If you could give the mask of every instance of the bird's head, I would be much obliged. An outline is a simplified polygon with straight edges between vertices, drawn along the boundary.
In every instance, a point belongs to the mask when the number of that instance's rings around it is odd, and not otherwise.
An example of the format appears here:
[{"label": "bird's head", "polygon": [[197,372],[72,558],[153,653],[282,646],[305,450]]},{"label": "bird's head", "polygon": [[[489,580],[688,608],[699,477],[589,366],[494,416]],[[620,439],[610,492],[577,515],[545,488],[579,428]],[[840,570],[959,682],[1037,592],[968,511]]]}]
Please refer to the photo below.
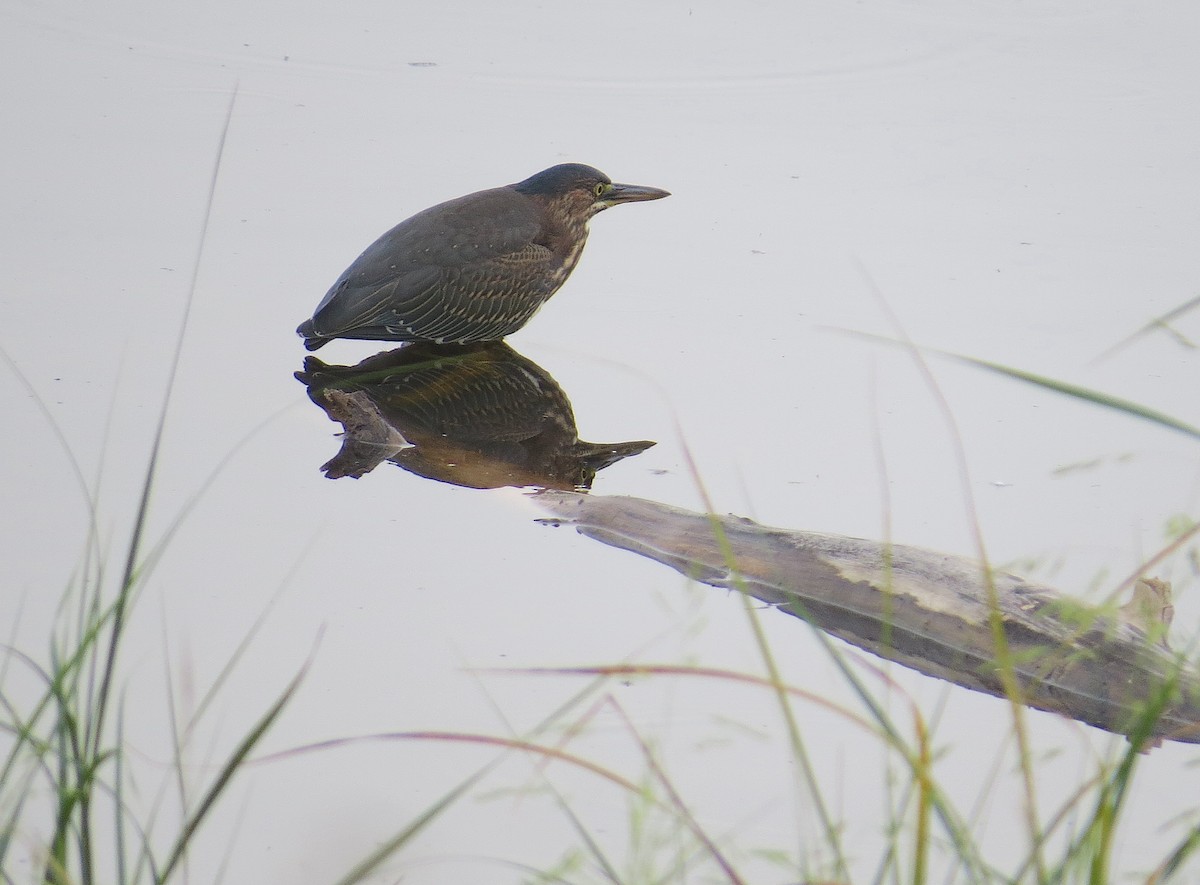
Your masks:
[{"label": "bird's head", "polygon": [[614,183],[605,174],[594,168],[583,164],[561,164],[542,171],[513,186],[516,191],[543,200],[551,211],[561,212],[570,220],[576,223],[585,222],[600,211],[622,203],[660,199],[670,195],[667,191],[651,187]]}]

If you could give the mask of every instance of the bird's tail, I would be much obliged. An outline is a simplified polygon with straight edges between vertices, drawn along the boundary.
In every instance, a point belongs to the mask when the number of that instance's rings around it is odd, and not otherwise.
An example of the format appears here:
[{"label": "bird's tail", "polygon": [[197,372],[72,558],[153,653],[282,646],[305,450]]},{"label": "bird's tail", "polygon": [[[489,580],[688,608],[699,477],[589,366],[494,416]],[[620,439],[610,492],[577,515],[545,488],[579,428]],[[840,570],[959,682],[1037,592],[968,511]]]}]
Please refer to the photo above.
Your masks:
[{"label": "bird's tail", "polygon": [[304,338],[304,345],[308,351],[313,351],[323,346],[329,339],[319,336],[315,332],[312,320],[310,319],[302,323],[296,330],[297,334]]}]

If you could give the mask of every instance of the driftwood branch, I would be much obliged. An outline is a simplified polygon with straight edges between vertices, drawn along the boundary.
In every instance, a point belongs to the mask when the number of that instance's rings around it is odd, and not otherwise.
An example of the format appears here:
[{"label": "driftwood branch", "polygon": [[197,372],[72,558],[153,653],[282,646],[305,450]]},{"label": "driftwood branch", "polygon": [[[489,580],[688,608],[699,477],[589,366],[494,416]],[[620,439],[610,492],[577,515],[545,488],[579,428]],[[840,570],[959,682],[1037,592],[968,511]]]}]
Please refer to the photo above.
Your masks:
[{"label": "driftwood branch", "polygon": [[973,560],[918,548],[833,535],[766,527],[742,518],[692,512],[643,499],[545,491],[535,499],[556,516],[549,522],[573,524],[582,534],[664,563],[699,582],[743,591],[860,648],[932,676],[1000,697],[1006,697],[995,648],[991,616],[998,613],[1007,642],[1009,666],[1027,706],[1058,713],[1114,733],[1200,743],[1200,676],[1165,643],[1171,612],[1169,584],[1152,580],[1139,581],[1132,600],[1122,608],[1096,608],[1011,574],[988,570]]}]

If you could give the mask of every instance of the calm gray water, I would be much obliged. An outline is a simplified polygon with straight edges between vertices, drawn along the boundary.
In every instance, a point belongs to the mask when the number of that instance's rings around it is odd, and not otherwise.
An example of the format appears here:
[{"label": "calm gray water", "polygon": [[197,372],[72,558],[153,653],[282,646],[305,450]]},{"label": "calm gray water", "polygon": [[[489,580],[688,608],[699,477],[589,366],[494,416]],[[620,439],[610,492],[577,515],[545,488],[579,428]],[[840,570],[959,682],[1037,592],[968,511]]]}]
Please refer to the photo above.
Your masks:
[{"label": "calm gray water", "polygon": [[[334,426],[294,379],[304,353],[292,331],[361,248],[398,220],[433,203],[572,160],[597,165],[617,180],[666,187],[671,199],[602,214],[573,279],[510,344],[552,376],[570,398],[584,440],[655,440],[659,444],[598,474],[594,491],[742,513],[770,523],[976,554],[968,514],[977,516],[990,557],[1077,594],[1101,596],[1165,543],[1170,521],[1200,511],[1200,446],[1182,435],[932,356],[935,391],[903,349],[846,332],[863,332],[1000,362],[1135,400],[1195,423],[1200,363],[1187,341],[1160,329],[1097,359],[1148,321],[1195,296],[1200,278],[1200,67],[1193,44],[1200,13],[1192,4],[924,2],[579,5],[221,3],[175,8],[128,3],[96,9],[13,2],[0,8],[0,65],[5,83],[0,260],[6,433],[0,619],[17,646],[42,659],[61,593],[81,557],[89,509],[43,404],[98,500],[97,517],[114,569],[121,556],[183,318],[187,319],[152,504],[150,539],[160,541],[183,513],[138,602],[121,660],[128,734],[147,808],[171,769],[167,679],[184,714],[195,707],[260,617],[237,673],[221,687],[188,752],[188,776],[198,785],[306,660],[309,675],[266,746],[274,752],[330,738],[409,730],[523,735],[586,685],[586,679],[497,673],[498,668],[683,661],[763,672],[740,601],[565,531],[546,528],[519,489],[457,489],[384,464],[362,479],[327,480],[318,469],[339,449]],[[819,828],[796,782],[774,698],[743,686],[650,679],[608,686],[612,699],[566,747],[639,780],[646,767],[621,710],[661,754],[687,804],[755,882],[795,882],[796,872],[749,854],[768,847],[820,868]],[[193,855],[194,881],[277,882],[328,883],[491,758],[495,748],[393,740],[297,756],[248,769]],[[376,878],[417,883],[521,881],[520,863],[549,868],[581,841],[528,758],[512,756]],[[964,810],[981,803],[980,840],[998,865],[1014,856],[1021,792],[1009,758],[992,781],[991,761],[1010,747],[1006,705],[893,668],[891,675],[938,724],[939,774]],[[877,742],[817,706],[801,706],[805,742],[864,879],[885,845],[888,764]],[[1118,851],[1122,872],[1146,871],[1180,835],[1200,789],[1195,749],[1170,745],[1145,758]],[[1046,714],[1030,714],[1044,808],[1054,810],[1120,741]],[[552,781],[633,882],[626,794],[586,773],[551,766]],[[786,679],[851,706],[854,702],[803,625],[768,613],[762,619]],[[1197,633],[1195,548],[1154,570],[1176,583],[1178,643]],[[230,100],[234,104],[194,294],[187,310],[214,160]],[[366,342],[333,342],[320,357],[349,365],[384,349]],[[1186,339],[1200,335],[1195,311],[1174,327]],[[958,470],[955,429],[969,468]],[[36,828],[18,841],[36,853]]]}]

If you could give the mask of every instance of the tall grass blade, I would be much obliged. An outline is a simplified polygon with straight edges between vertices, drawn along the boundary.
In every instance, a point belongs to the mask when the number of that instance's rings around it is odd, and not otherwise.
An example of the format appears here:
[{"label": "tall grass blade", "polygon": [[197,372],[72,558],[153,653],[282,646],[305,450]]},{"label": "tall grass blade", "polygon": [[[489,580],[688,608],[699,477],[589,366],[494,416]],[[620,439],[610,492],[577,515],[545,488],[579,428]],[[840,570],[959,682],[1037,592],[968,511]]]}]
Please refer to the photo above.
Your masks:
[{"label": "tall grass blade", "polygon": [[841,838],[841,830],[827,806],[793,709],[785,691],[786,687],[751,597],[737,575],[732,547],[716,514],[715,507],[702,480],[700,470],[684,437],[682,429],[678,428],[680,444],[689,472],[706,510],[711,516],[712,531],[724,558],[735,576],[735,585],[739,591],[744,611],[758,651],[775,692],[793,756],[797,762],[802,781],[814,808],[825,840],[833,855],[835,869],[839,877],[849,878],[849,868]]},{"label": "tall grass blade", "polygon": [[126,606],[137,579],[142,538],[148,516],[150,498],[171,398],[175,383],[209,229],[221,167],[238,92],[236,87],[231,95],[210,178],[208,194],[188,294],[181,319],[172,361],[168,371],[166,385],[131,535],[109,635],[108,650],[98,694],[98,705],[92,722],[91,749],[94,754],[102,739],[105,717],[125,615]]},{"label": "tall grass blade", "polygon": [[996,363],[971,357],[946,353],[956,360],[1078,399],[1118,411],[1185,434],[1200,441],[1200,429],[1174,417],[1135,402],[1077,385]]},{"label": "tall grass blade", "polygon": [[1200,294],[1178,306],[1152,319],[1140,328],[1101,353],[1093,362],[1099,362],[1113,355],[1138,339],[1156,330],[1163,329],[1174,335],[1184,346],[1195,347],[1169,326],[1171,322],[1195,308],[1200,306]]},{"label": "tall grass blade", "polygon": [[155,880],[160,885],[168,880],[175,868],[185,856],[190,842],[217,800],[223,793],[250,753],[265,735],[283,711],[305,677],[310,664],[306,663],[267,711],[238,745],[217,774],[216,778],[202,797],[196,810],[188,817]]},{"label": "tall grass blade", "polygon": [[393,837],[385,842],[350,870],[347,874],[337,881],[336,885],[354,885],[361,882],[372,873],[397,851],[410,841],[443,812],[469,791],[493,766],[489,765],[474,774],[447,793]]}]

